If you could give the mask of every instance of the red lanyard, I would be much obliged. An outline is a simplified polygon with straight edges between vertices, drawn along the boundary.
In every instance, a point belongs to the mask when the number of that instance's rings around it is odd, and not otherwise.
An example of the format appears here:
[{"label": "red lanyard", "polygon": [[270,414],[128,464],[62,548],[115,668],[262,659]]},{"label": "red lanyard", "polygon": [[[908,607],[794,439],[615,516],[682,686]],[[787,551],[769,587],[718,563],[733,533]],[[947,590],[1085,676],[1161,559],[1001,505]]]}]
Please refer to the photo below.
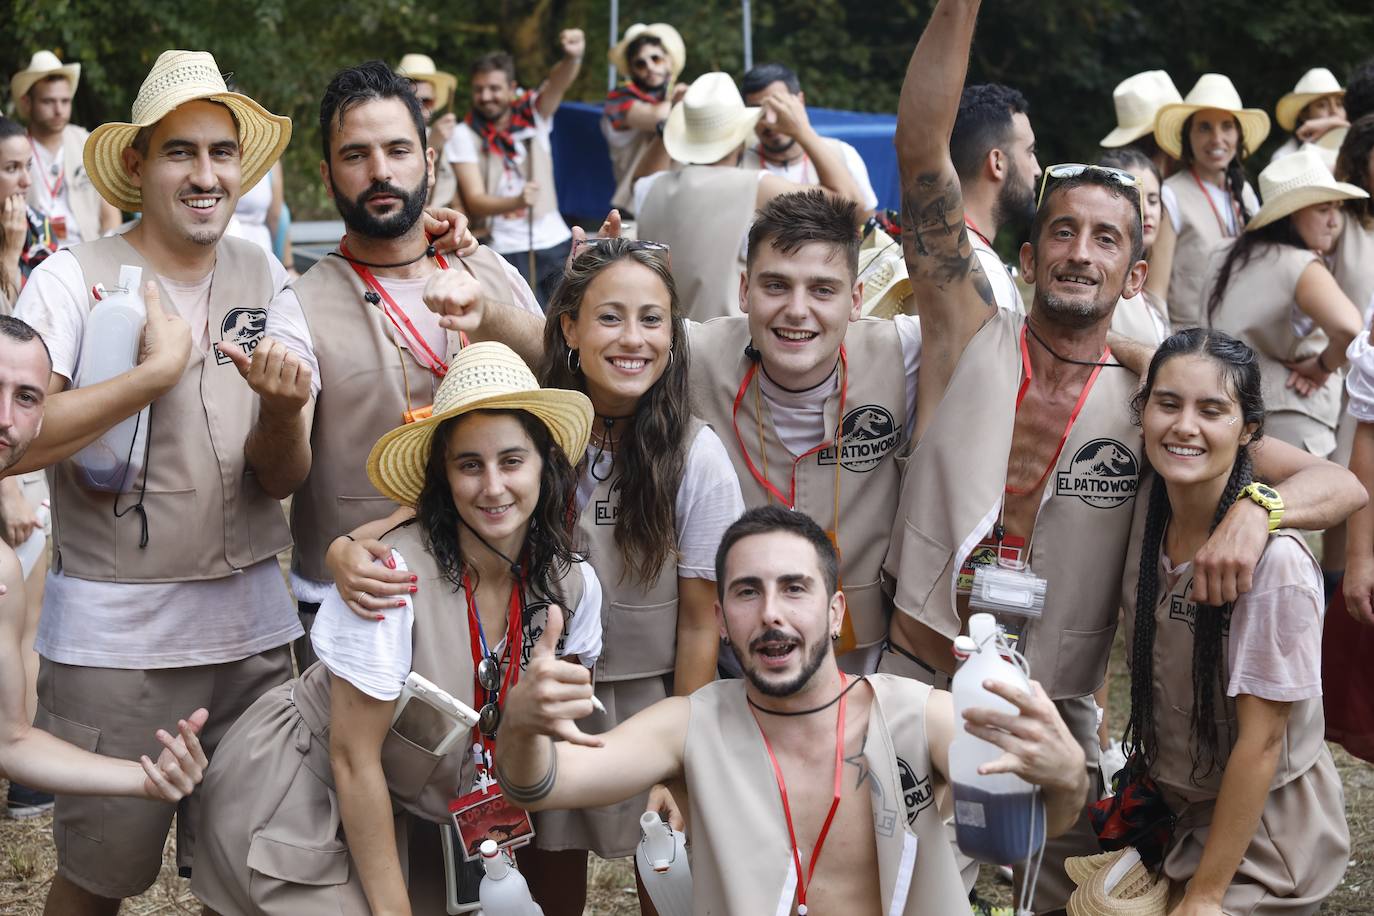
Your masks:
[{"label": "red lanyard", "polygon": [[795,509],[796,487],[796,470],[799,463],[832,443],[837,450],[836,461],[838,468],[845,405],[847,393],[847,356],[845,347],[841,344],[839,356],[841,374],[839,411],[837,417],[834,440],[824,440],[800,456],[794,458],[788,497],[784,496],[757,468],[750,456],[739,429],[737,419],[738,410],[758,370],[759,363],[752,362],[735,396],[732,412],[732,424],[745,462],[754,479],[770,494],[789,509]]},{"label": "red lanyard", "polygon": [[[1211,194],[1205,187],[1194,169],[1190,168],[1189,172],[1211,208],[1222,235],[1227,238],[1233,235],[1230,224],[1222,218],[1221,214],[1218,210]],[[1226,193],[1233,212],[1237,210],[1236,202],[1228,189]]]},{"label": "red lanyard", "polygon": [[[1005,493],[1016,496],[1024,496],[1034,492],[1040,487],[1056,464],[1066,444],[1073,426],[1105,362],[1111,355],[1110,347],[1105,347],[1101,357],[1084,385],[1069,417],[1055,453],[1043,472],[1032,486],[1024,490],[1018,490],[1009,485],[1005,485]],[[1016,399],[1016,408],[1018,412],[1033,376],[1027,341],[1027,326],[1023,325],[1021,337],[1021,348],[1023,367],[1023,380]]]},{"label": "red lanyard", "polygon": [[[416,360],[441,379],[448,372],[448,365],[439,355],[434,353],[407,316],[389,293],[376,279],[369,268],[353,260],[345,241],[341,240],[339,248],[346,261],[372,293],[381,299],[384,304],[382,311],[406,343]],[[448,263],[442,255],[437,253],[433,256],[441,269],[448,269]]]},{"label": "red lanyard", "polygon": [[[47,169],[37,169],[41,179],[50,196],[51,200],[55,203],[61,190],[64,180],[64,171],[61,164],[61,150],[54,159],[54,163],[59,169],[55,183],[50,184],[47,180]],[[34,143],[31,135],[28,135],[28,141],[36,163],[41,163],[37,148]]]},{"label": "red lanyard", "polygon": [[989,250],[993,247],[991,241],[981,231],[971,219],[966,215],[964,220],[966,225],[984,244]]},{"label": "red lanyard", "polygon": [[841,692],[838,705],[834,767],[833,795],[831,804],[811,853],[807,869],[804,875],[783,772],[767,736],[760,724],[760,733],[774,771],[789,834],[797,877],[797,913],[801,916],[807,915],[807,890],[819,859],[823,845],[836,814],[841,800],[843,755],[847,693],[843,690],[848,678],[841,672]]},{"label": "red lanyard", "polygon": [[[508,613],[505,656],[508,660],[496,700],[497,707],[501,708],[509,688],[518,682],[523,650],[523,629],[522,610],[520,600],[521,584],[518,580],[512,588]],[[477,673],[479,664],[489,653],[476,603],[475,594],[469,577],[465,572],[462,581],[467,605],[471,652],[473,660],[474,692],[475,706],[480,709],[486,690],[481,686]],[[489,751],[494,750],[494,739],[488,738],[474,727],[474,738]]]}]

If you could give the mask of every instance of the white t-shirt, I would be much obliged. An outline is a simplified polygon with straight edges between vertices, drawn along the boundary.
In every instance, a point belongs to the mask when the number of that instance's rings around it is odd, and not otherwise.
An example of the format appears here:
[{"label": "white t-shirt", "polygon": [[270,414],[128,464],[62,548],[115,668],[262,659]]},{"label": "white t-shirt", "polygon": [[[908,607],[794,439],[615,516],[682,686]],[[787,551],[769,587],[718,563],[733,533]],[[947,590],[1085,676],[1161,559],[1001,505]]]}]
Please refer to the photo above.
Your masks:
[{"label": "white t-shirt", "polygon": [[988,245],[978,233],[969,230],[969,236],[972,247],[991,285],[997,307],[1020,314],[1025,314],[1025,305],[1015,281],[1006,265],[1002,261],[996,251]]},{"label": "white t-shirt", "polygon": [[[220,579],[166,583],[117,583],[82,579],[49,572],[35,648],[45,658],[64,664],[133,669],[182,667],[229,662],[282,645],[303,633],[275,557]],[[16,303],[16,315],[36,327],[53,356],[53,371],[70,380],[78,374],[82,336],[90,306],[88,286],[75,256],[63,250],[48,258],[34,271]],[[163,304],[186,319],[203,352],[209,350],[208,303],[214,271],[198,282],[180,283],[159,278],[171,301]],[[281,288],[287,281],[286,273],[274,259],[269,259],[274,287]]]},{"label": "white t-shirt", "polygon": [[[728,454],[716,433],[704,426],[688,449],[682,481],[675,497],[676,546],[679,556],[677,571],[679,578],[697,578],[715,581],[715,558],[717,549],[725,531],[745,510],[739,482]],[[604,478],[613,471],[614,453],[591,446],[588,453],[593,458],[578,484],[577,505],[579,513],[585,510],[598,483],[592,471]]]},{"label": "white t-shirt", "polygon": [[[322,603],[311,631],[311,640],[317,655],[333,675],[343,678],[368,696],[384,701],[397,699],[411,670],[414,609],[409,595],[403,598],[404,606],[388,610],[383,621],[364,620],[349,610],[336,589],[332,588]],[[582,599],[575,609],[559,642],[558,656],[576,655],[587,668],[593,668],[601,652],[602,640],[600,609],[602,598],[601,585],[589,563],[579,562],[577,566],[584,583]],[[530,647],[540,634],[527,628],[522,636],[525,647]],[[391,554],[399,570],[409,569],[399,551],[393,550]],[[465,604],[454,594],[455,612],[466,613]],[[501,642],[489,649],[498,656],[503,652],[505,641],[503,634]],[[526,652],[521,669],[529,658]]]},{"label": "white t-shirt", "polygon": [[[1204,179],[1201,184],[1208,194],[1217,213],[1222,215],[1227,221],[1228,235],[1234,236],[1238,233],[1237,215],[1228,189],[1219,187]],[[1176,233],[1182,229],[1182,217],[1176,192],[1166,184],[1162,186],[1161,201]],[[1243,197],[1247,210],[1253,215],[1259,210],[1259,201],[1251,186],[1247,183],[1244,188]]]},{"label": "white t-shirt", "polygon": [[[878,202],[866,165],[857,150],[845,141],[834,138],[824,138],[825,142],[833,144],[839,147],[845,167],[858,185],[862,193],[864,210],[877,210]],[[809,185],[819,185],[819,177],[811,158],[804,154],[788,162],[775,162],[760,155],[761,164],[769,172],[798,184]]]},{"label": "white t-shirt", "polygon": [[[534,109],[534,127],[515,131],[516,167],[507,165],[497,188],[485,188],[487,194],[500,197],[514,197],[519,195],[525,186],[527,143],[532,141],[551,154],[552,120],[541,116],[536,105]],[[491,217],[490,247],[502,255],[530,251],[530,229],[526,212],[523,208],[516,211]],[[479,164],[478,138],[472,129],[461,122],[455,127],[442,153],[447,161],[454,164],[464,163]],[[560,245],[571,238],[571,231],[558,212],[550,212],[538,219],[533,225],[533,250],[540,251]]]},{"label": "white t-shirt", "polygon": [[[80,243],[83,238],[69,199],[69,183],[71,176],[66,175],[63,167],[65,148],[61,145],[54,155],[41,143],[31,141],[31,147],[34,152],[33,175],[32,185],[37,196],[36,210],[47,215],[52,220],[65,219],[66,236],[58,241],[59,247],[64,248]],[[60,177],[61,181],[56,198],[52,193],[52,187]]]},{"label": "white t-shirt", "polygon": [[1374,323],[1374,296],[1365,307],[1366,318],[1364,331],[1355,337],[1346,351],[1349,365],[1345,381],[1346,390],[1349,397],[1347,409],[1351,416],[1360,422],[1374,423],[1374,346],[1370,342],[1370,330]]},{"label": "white t-shirt", "polygon": [[[838,366],[828,379],[815,387],[799,392],[789,391],[776,384],[762,370],[756,375],[761,393],[769,405],[775,431],[780,442],[795,456],[801,456],[825,439],[825,404],[839,388]],[[902,349],[906,388],[907,412],[903,440],[897,450],[905,447],[915,429],[917,377],[921,357],[922,341],[919,318],[898,313],[891,320],[896,328]],[[688,321],[689,341],[692,330],[700,323]],[[863,371],[863,367],[851,367],[851,371]]]}]

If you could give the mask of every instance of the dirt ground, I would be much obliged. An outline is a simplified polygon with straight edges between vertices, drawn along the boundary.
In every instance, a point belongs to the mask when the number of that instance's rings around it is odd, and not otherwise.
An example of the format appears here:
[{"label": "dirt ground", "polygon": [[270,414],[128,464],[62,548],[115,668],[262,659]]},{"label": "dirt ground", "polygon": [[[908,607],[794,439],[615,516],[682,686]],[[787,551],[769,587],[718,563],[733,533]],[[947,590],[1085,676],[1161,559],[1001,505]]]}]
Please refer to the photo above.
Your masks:
[{"label": "dirt ground", "polygon": [[[1343,882],[1320,911],[1331,916],[1367,916],[1372,910],[1369,898],[1374,889],[1374,766],[1358,761],[1333,744],[1332,751],[1345,786],[1347,813],[1351,836],[1352,857]],[[19,821],[0,819],[0,916],[36,916],[40,914],[54,864],[49,817]],[[593,916],[631,916],[638,912],[630,860],[606,861],[593,858],[590,869],[587,913]],[[171,839],[159,880],[147,893],[128,902],[121,912],[130,916],[151,916],[155,914],[200,914],[200,908],[189,891],[189,883],[176,875]],[[1114,733],[1118,733],[1127,711],[1126,677],[1118,643],[1112,667],[1110,719],[1114,724]],[[990,901],[1010,904],[1010,892],[1006,885],[986,877],[979,890]]]}]

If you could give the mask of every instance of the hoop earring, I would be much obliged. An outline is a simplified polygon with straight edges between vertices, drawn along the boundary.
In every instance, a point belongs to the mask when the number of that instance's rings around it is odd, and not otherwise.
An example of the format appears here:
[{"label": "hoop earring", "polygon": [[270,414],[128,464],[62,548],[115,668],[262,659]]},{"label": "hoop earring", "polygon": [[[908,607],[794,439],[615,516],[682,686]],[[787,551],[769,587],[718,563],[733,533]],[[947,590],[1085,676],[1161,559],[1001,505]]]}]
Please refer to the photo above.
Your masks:
[{"label": "hoop earring", "polygon": [[[567,367],[570,373],[576,375],[581,369],[580,358],[576,349],[569,349],[567,357]],[[576,360],[576,365],[573,364]]]},{"label": "hoop earring", "polygon": [[668,359],[667,368],[672,368],[674,361],[674,349],[671,345],[668,351]]}]

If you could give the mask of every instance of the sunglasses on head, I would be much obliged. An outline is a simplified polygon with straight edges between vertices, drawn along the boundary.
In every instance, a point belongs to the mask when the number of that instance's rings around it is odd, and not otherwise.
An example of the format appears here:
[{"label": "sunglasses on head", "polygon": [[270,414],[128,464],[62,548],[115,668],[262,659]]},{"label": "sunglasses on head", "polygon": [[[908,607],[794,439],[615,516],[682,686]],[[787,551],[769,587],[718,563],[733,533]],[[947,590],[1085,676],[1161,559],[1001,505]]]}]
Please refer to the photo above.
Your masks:
[{"label": "sunglasses on head", "polygon": [[602,248],[614,242],[622,242],[628,251],[647,251],[660,253],[670,261],[670,246],[666,243],[649,240],[622,240],[611,237],[592,237],[579,240],[574,244],[573,251],[574,260],[582,252],[588,249]]},{"label": "sunglasses on head", "polygon": [[1041,205],[1050,182],[1075,178],[1089,173],[1101,176],[1125,188],[1135,189],[1138,195],[1142,186],[1140,179],[1132,173],[1112,167],[1074,163],[1062,163],[1047,167],[1044,171],[1037,201],[1037,208]]}]

